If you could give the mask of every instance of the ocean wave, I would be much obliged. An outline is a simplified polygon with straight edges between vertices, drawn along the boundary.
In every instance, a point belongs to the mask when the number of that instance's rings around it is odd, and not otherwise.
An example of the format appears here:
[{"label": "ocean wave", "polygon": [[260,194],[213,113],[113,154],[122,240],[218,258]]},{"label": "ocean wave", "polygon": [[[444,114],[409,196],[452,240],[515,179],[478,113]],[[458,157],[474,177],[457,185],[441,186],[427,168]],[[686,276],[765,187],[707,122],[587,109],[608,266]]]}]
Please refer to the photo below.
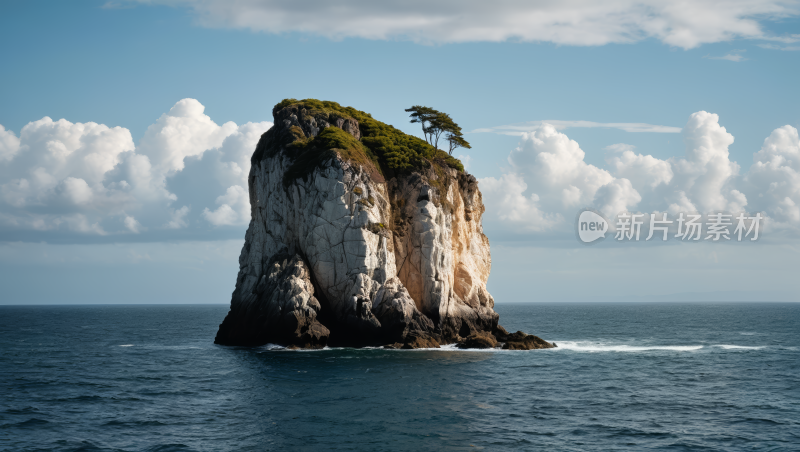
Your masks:
[{"label": "ocean wave", "polygon": [[717,347],[729,350],[741,349],[744,350],[760,350],[766,348],[765,346],[745,346],[733,345],[722,344],[718,345],[714,345],[714,347]]},{"label": "ocean wave", "polygon": [[131,344],[125,344],[121,345],[118,346],[122,347],[132,347],[135,345]]},{"label": "ocean wave", "polygon": [[[307,349],[303,348],[291,349],[285,346],[269,343],[257,348],[263,351],[285,351],[308,352],[313,352],[331,350],[333,349],[327,346],[326,346],[321,349],[313,349],[311,348]],[[338,347],[334,349],[344,349],[347,347]]]},{"label": "ocean wave", "polygon": [[456,343],[442,345],[438,348],[428,348],[406,349],[396,349],[394,350],[407,351],[405,352],[412,351],[457,351],[480,352],[494,352],[501,351],[501,349],[495,348],[477,349],[479,348],[459,348]]},{"label": "ocean wave", "polygon": [[210,348],[208,347],[203,347],[191,345],[145,345],[144,348],[152,350],[197,350],[205,348]]},{"label": "ocean wave", "polygon": [[195,450],[183,444],[166,444],[162,445],[158,445],[145,449],[145,452],[187,452]]},{"label": "ocean wave", "polygon": [[17,428],[33,428],[50,424],[50,422],[42,419],[32,418],[25,421],[13,424],[6,424],[0,425],[0,429]]},{"label": "ocean wave", "polygon": [[385,348],[381,346],[351,347],[325,347],[321,349],[290,349],[284,346],[273,344],[267,344],[258,348],[262,351],[282,351],[305,352],[312,352],[344,350],[368,350],[391,351],[413,352],[418,351],[459,351],[482,352],[499,352],[497,351],[510,352],[514,350],[503,350],[498,348],[480,349],[475,348],[465,349],[459,348],[456,343],[443,345],[438,348],[395,349],[391,348]]},{"label": "ocean wave", "polygon": [[558,347],[555,349],[592,352],[635,352],[658,351],[677,351],[681,352],[696,351],[705,347],[701,345],[643,345],[611,344],[591,342],[579,342],[557,341]]},{"label": "ocean wave", "polygon": [[[557,341],[557,347],[551,350],[567,350],[589,352],[633,352],[666,351],[688,352],[700,350],[707,347],[721,348],[727,350],[758,350],[766,348],[765,346],[745,346],[725,344],[705,345],[636,345],[583,341]],[[475,348],[459,348],[457,344],[453,343],[436,348],[398,349],[386,349],[381,346],[357,347],[325,347],[321,349],[290,349],[284,346],[270,343],[258,348],[262,351],[279,351],[314,352],[340,350],[370,350],[393,351],[457,351],[480,352],[510,352],[514,350],[505,350],[498,348],[479,349]]]}]

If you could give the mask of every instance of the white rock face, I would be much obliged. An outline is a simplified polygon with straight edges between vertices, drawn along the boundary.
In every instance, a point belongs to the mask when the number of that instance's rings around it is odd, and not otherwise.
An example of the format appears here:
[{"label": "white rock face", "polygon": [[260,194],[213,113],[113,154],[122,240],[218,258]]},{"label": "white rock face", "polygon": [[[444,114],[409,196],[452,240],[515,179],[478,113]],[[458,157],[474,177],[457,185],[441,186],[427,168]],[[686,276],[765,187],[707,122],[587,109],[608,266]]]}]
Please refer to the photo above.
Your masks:
[{"label": "white rock face", "polygon": [[[485,288],[491,265],[488,238],[482,233],[481,219],[484,209],[475,178],[454,169],[432,169],[385,181],[371,177],[368,169],[334,157],[304,177],[284,183],[284,177],[293,161],[291,153],[281,150],[252,164],[249,179],[252,218],[239,260],[240,268],[229,314],[216,337],[219,343],[244,343],[243,337],[260,337],[256,342],[292,343],[302,346],[325,345],[318,326],[331,330],[330,340],[364,345],[407,341],[413,337],[431,337],[444,344],[478,331],[492,331],[497,325],[497,315],[493,310],[494,301]],[[276,255],[296,268],[292,290],[278,295],[263,290],[267,281],[286,269],[276,270]],[[278,327],[276,321],[265,321],[247,326],[243,318],[253,318],[254,312],[276,311],[272,318],[288,315],[303,319],[294,330]],[[357,121],[345,120],[339,127],[359,139]],[[307,137],[315,134],[325,126],[306,122],[301,126]],[[288,128],[300,124],[293,114],[274,127]],[[307,280],[301,276],[305,267],[309,272]],[[254,335],[252,328],[264,330]]]}]

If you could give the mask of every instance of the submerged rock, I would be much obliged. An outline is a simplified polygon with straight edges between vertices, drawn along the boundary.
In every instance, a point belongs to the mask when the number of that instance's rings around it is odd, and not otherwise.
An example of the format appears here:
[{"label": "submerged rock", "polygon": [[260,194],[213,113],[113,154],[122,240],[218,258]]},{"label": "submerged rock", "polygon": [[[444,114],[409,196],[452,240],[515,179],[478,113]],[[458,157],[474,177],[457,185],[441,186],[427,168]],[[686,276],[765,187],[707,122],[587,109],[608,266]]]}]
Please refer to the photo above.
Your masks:
[{"label": "submerged rock", "polygon": [[484,345],[499,327],[493,299],[485,288],[491,265],[488,239],[482,231],[481,216],[485,210],[475,177],[464,172],[460,162],[419,140],[377,121],[365,113],[330,102],[308,101],[284,101],[273,110],[275,125],[263,135],[253,156],[249,177],[251,220],[239,260],[240,268],[229,312],[218,331],[215,343],[229,345],[259,345],[267,343],[313,348],[334,345],[364,346],[390,344],[404,348],[433,348],[465,338]]}]

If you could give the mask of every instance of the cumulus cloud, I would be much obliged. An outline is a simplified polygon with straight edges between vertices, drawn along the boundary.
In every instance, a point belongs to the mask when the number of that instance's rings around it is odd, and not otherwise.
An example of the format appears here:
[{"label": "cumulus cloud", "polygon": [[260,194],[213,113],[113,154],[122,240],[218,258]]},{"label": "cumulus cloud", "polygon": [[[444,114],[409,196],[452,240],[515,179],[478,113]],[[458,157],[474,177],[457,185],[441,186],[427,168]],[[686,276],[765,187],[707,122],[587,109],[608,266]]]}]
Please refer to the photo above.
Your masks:
[{"label": "cumulus cloud", "polygon": [[545,124],[533,133],[523,133],[519,146],[508,156],[509,172],[497,180],[491,177],[480,179],[480,185],[487,205],[488,219],[497,218],[514,227],[521,226],[530,231],[549,231],[564,222],[564,218],[572,218],[579,208],[597,205],[606,215],[613,215],[620,211],[635,206],[642,198],[627,179],[617,179],[608,171],[584,162],[585,153],[577,143],[551,125]]},{"label": "cumulus cloud", "polygon": [[135,149],[129,130],[119,127],[112,128],[98,123],[72,123],[64,119],[53,121],[49,116],[25,125],[20,134],[18,152],[0,166],[0,194],[5,202],[12,206],[20,208],[35,206],[63,210],[68,205],[111,209],[116,202],[103,184],[104,175],[120,163],[122,154]]},{"label": "cumulus cloud", "polygon": [[668,161],[660,160],[649,155],[636,154],[630,145],[618,144],[605,148],[611,150],[622,151],[618,154],[605,159],[616,176],[629,179],[636,186],[641,188],[653,188],[661,184],[667,184],[672,180],[673,176],[671,165]]},{"label": "cumulus cloud", "polygon": [[780,227],[797,227],[800,222],[800,141],[797,128],[787,125],[775,130],[766,138],[762,147],[754,156],[754,162],[745,177],[751,194],[749,198],[756,209],[764,211],[777,222]]},{"label": "cumulus cloud", "polygon": [[216,170],[215,176],[222,186],[238,185],[246,189],[248,176],[250,168],[250,159],[261,135],[272,126],[272,122],[249,122],[237,128],[233,133],[226,136],[215,156],[218,163],[214,165]]},{"label": "cumulus cloud", "polygon": [[194,99],[183,99],[175,104],[170,110],[159,118],[156,123],[148,127],[137,149],[137,153],[147,156],[158,173],[165,175],[170,175],[184,168],[184,160],[189,157],[202,155],[205,150],[219,147],[226,137],[236,132],[238,128],[234,122],[228,122],[219,127],[209,116],[204,114],[205,107],[198,101]]},{"label": "cumulus cloud", "polygon": [[126,215],[124,219],[124,224],[127,229],[132,233],[137,234],[141,231],[142,227],[140,223],[132,216]]},{"label": "cumulus cloud", "polygon": [[[48,117],[29,123],[22,128],[19,137],[0,126],[0,229],[75,232],[83,234],[107,235],[186,228],[189,224],[190,203],[213,206],[216,198],[221,199],[205,225],[241,225],[250,209],[243,209],[242,192],[246,203],[249,159],[261,134],[271,127],[270,122],[250,123],[240,126],[230,122],[219,125],[204,113],[204,106],[194,99],[182,99],[149,127],[136,146],[127,128],[92,123],[73,123],[65,119],[55,121]],[[190,161],[199,161],[209,154],[209,165],[196,167],[185,177],[204,190],[186,190],[176,179]],[[234,213],[222,214],[230,208]]]},{"label": "cumulus cloud", "polygon": [[68,177],[62,181],[60,185],[61,191],[65,198],[75,205],[84,205],[89,204],[92,199],[93,195],[91,188],[88,185],[85,180],[78,178]]},{"label": "cumulus cloud", "polygon": [[[550,124],[545,124],[533,133],[527,133],[523,135],[519,146],[507,157],[513,171],[525,178],[531,191],[537,195],[545,208],[550,210],[591,205],[599,188],[612,182],[614,178],[608,171],[589,164],[584,161],[585,153],[576,142]],[[620,203],[608,201],[609,205],[617,205]],[[632,199],[627,194],[625,199]]]},{"label": "cumulus cloud", "polygon": [[638,191],[634,189],[630,180],[623,178],[619,179],[615,179],[599,188],[595,195],[594,204],[604,213],[609,217],[613,217],[615,214],[628,211],[629,207],[637,205],[642,199]]},{"label": "cumulus cloud", "polygon": [[684,139],[686,146],[686,158],[673,160],[672,165],[676,180],[670,186],[674,194],[666,196],[674,198],[683,192],[699,210],[704,212],[721,211],[742,211],[747,203],[746,197],[733,187],[734,177],[738,175],[740,165],[730,160],[728,148],[734,141],[734,136],[719,124],[719,115],[701,111],[692,114],[684,129]]},{"label": "cumulus cloud", "polygon": [[178,209],[170,209],[170,220],[164,226],[170,229],[180,229],[188,226],[188,222],[186,221],[186,217],[191,209],[187,206],[183,206]]},{"label": "cumulus cloud", "polygon": [[[800,228],[800,140],[796,129],[788,125],[775,130],[765,141],[762,149],[755,154],[753,167],[741,178],[739,165],[730,159],[729,148],[735,138],[719,122],[719,115],[701,111],[691,115],[682,131],[685,147],[685,155],[664,160],[635,151],[635,147],[622,143],[607,146],[607,170],[584,162],[585,153],[576,142],[552,125],[544,124],[534,132],[522,134],[518,147],[509,154],[506,174],[499,178],[485,178],[480,181],[487,207],[488,227],[515,230],[521,227],[532,232],[551,230],[559,226],[559,220],[573,218],[580,208],[587,207],[598,209],[610,218],[622,212],[698,212],[702,213],[756,211],[764,212],[780,226]],[[539,226],[531,226],[529,222],[540,222]],[[493,224],[492,218],[503,220]]]},{"label": "cumulus cloud", "polygon": [[[137,145],[127,129],[94,123],[75,123],[46,117],[25,125],[18,135],[0,128],[0,230],[6,235],[23,230],[38,241],[53,233],[158,240],[158,234],[197,234],[201,231],[220,231],[249,224],[250,210],[247,182],[251,155],[261,135],[273,124],[253,121],[240,126],[233,123],[216,124],[197,100],[183,99],[149,127]],[[682,131],[686,154],[662,160],[621,142],[607,147],[605,168],[589,164],[579,144],[556,126],[544,123],[527,132],[521,132],[519,144],[508,156],[505,174],[479,180],[487,209],[484,219],[487,229],[539,234],[556,230],[572,219],[581,207],[592,207],[611,217],[623,211],[660,212],[763,211],[774,225],[794,230],[800,228],[800,141],[796,127],[786,126],[774,130],[754,157],[754,164],[741,176],[739,165],[730,159],[728,148],[735,141],[716,114],[701,111],[691,115]]]},{"label": "cumulus cloud", "polygon": [[15,156],[19,149],[20,143],[19,138],[11,131],[6,130],[1,124],[0,127],[0,161],[7,160],[11,160]]},{"label": "cumulus cloud", "polygon": [[739,0],[721,4],[712,0],[676,1],[650,0],[623,0],[589,3],[578,0],[555,2],[523,2],[515,0],[498,0],[491,2],[468,0],[448,0],[425,2],[419,0],[382,2],[355,0],[332,2],[317,0],[294,2],[286,0],[247,0],[232,2],[221,0],[139,0],[145,3],[183,5],[192,9],[201,23],[207,26],[243,28],[271,33],[298,32],[338,39],[353,37],[369,39],[406,39],[423,43],[526,41],[574,45],[602,45],[612,43],[630,43],[653,38],[671,46],[687,49],[704,44],[741,38],[756,39],[771,37],[763,30],[762,22],[798,15],[796,3],[774,0]]},{"label": "cumulus cloud", "polygon": [[83,214],[76,213],[69,215],[59,216],[53,219],[53,223],[56,227],[65,226],[68,230],[76,232],[100,235],[106,235],[107,233],[97,221],[93,223]]},{"label": "cumulus cloud", "polygon": [[498,220],[512,223],[514,228],[530,232],[538,232],[547,231],[564,221],[560,213],[545,214],[539,207],[539,196],[534,193],[525,196],[527,185],[521,175],[510,173],[502,176],[498,179],[491,177],[480,179],[480,187],[483,194],[488,213],[484,218],[484,223],[492,224]]},{"label": "cumulus cloud", "polygon": [[204,210],[203,215],[210,223],[216,226],[227,225],[241,225],[248,224],[250,217],[249,195],[246,189],[239,185],[235,185],[228,188],[225,194],[217,198],[216,202],[219,206],[216,210],[212,211],[207,208]]}]

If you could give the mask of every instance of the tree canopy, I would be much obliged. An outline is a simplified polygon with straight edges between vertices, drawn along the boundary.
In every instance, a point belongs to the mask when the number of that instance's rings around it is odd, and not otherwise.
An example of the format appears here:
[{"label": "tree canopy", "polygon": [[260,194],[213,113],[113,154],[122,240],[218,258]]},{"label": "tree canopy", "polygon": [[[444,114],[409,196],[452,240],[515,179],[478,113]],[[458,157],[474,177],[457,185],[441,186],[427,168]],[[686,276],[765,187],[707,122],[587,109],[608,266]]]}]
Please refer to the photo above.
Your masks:
[{"label": "tree canopy", "polygon": [[461,127],[453,121],[449,114],[424,106],[416,105],[404,110],[410,113],[411,123],[417,123],[421,124],[424,136],[427,143],[437,149],[440,137],[444,136],[449,145],[449,154],[451,155],[456,148],[461,147],[471,149],[470,144],[464,139]]}]

